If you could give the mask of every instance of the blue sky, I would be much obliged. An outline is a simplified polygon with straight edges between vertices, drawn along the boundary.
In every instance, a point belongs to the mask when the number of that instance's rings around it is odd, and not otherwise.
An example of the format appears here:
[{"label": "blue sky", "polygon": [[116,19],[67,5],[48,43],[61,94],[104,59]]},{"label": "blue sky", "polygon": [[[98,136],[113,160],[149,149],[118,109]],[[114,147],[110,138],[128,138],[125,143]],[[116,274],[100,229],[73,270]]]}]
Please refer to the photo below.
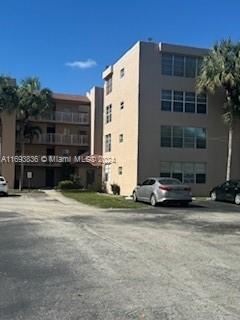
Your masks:
[{"label": "blue sky", "polygon": [[165,1],[159,0],[127,0],[115,1],[101,0],[97,1],[65,0],[10,0],[6,1],[0,0],[0,74],[7,74],[19,80],[27,76],[34,75],[39,77],[43,86],[46,86],[56,92],[83,94],[94,85],[102,85],[101,74],[106,65],[113,63],[118,57],[138,40],[147,40],[150,36],[155,41],[182,44],[201,47],[209,47],[217,40],[230,36],[234,40],[239,40],[240,34],[239,20],[240,0],[200,0],[196,1],[172,0]]}]

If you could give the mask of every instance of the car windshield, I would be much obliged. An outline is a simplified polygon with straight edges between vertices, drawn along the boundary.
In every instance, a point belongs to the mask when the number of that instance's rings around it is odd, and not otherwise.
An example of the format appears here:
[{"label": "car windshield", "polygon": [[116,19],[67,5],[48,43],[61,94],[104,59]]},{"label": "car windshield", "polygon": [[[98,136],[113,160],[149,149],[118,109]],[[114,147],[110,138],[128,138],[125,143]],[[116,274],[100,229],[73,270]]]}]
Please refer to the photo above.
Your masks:
[{"label": "car windshield", "polygon": [[5,182],[5,179],[2,177],[0,177],[0,182]]},{"label": "car windshield", "polygon": [[160,181],[158,182],[164,185],[175,185],[182,184],[180,180],[176,179],[168,178],[163,178],[165,179],[161,179],[157,180]]}]

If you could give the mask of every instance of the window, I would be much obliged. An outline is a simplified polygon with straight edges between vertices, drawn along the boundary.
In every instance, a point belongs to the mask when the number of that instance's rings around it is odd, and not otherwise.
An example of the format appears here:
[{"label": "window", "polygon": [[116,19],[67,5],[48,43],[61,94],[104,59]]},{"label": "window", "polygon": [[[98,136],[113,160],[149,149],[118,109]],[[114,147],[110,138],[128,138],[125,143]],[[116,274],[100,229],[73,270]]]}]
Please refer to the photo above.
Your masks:
[{"label": "window", "polygon": [[185,92],[185,112],[190,113],[195,113],[195,93],[193,92]]},{"label": "window", "polygon": [[174,64],[173,71],[174,76],[182,76],[183,78],[184,74],[184,56],[182,56],[174,55],[174,60],[173,58]]},{"label": "window", "polygon": [[106,123],[108,123],[112,121],[112,105],[110,105],[106,107]]},{"label": "window", "polygon": [[120,167],[118,167],[118,174],[121,175],[122,175],[123,171],[123,169],[120,165]]},{"label": "window", "polygon": [[184,130],[184,148],[194,148],[195,146],[195,128],[187,127],[185,127]]},{"label": "window", "polygon": [[197,113],[201,113],[205,114],[206,113],[206,109],[207,101],[206,94],[200,94],[202,95],[197,95]]},{"label": "window", "polygon": [[205,149],[206,147],[206,129],[204,128],[196,128],[196,147],[199,149]]},{"label": "window", "polygon": [[173,60],[173,56],[170,54],[163,53],[162,56],[162,74],[165,75],[172,75]]},{"label": "window", "polygon": [[124,101],[121,101],[120,104],[120,108],[121,110],[124,109]]},{"label": "window", "polygon": [[111,150],[111,134],[107,134],[106,136],[105,134],[105,152],[110,152]]},{"label": "window", "polygon": [[192,78],[194,78],[199,75],[201,68],[203,57],[185,56],[176,54],[162,53],[162,73],[163,75],[176,76]]},{"label": "window", "polygon": [[185,76],[187,77],[194,78],[196,74],[196,58],[192,57],[186,57],[185,64]]},{"label": "window", "polygon": [[171,147],[171,127],[169,126],[161,126],[161,146],[164,147]]},{"label": "window", "polygon": [[104,181],[106,181],[106,182],[110,180],[111,165],[109,164],[105,164],[104,167]]},{"label": "window", "polygon": [[183,182],[187,184],[191,184],[194,183],[194,163],[184,163],[183,165],[184,177]]},{"label": "window", "polygon": [[166,111],[171,111],[172,109],[171,104],[172,106],[172,91],[170,90],[162,90],[161,95],[161,110]]},{"label": "window", "polygon": [[125,74],[125,69],[123,67],[120,71],[120,78],[123,78]]},{"label": "window", "polygon": [[160,169],[160,176],[163,177],[171,177],[171,166],[170,162],[161,162]]},{"label": "window", "polygon": [[148,185],[154,185],[156,181],[155,179],[149,179]]},{"label": "window", "polygon": [[161,162],[160,165],[160,177],[169,177],[177,179],[184,183],[189,184],[202,184],[206,183],[206,163],[183,162],[182,162]]},{"label": "window", "polygon": [[183,127],[176,126],[170,127],[172,126],[161,126],[161,147],[185,148],[189,148],[206,149],[206,128]]},{"label": "window", "polygon": [[204,163],[196,163],[195,169],[196,175],[196,183],[198,184],[202,184],[206,183],[206,164]]},{"label": "window", "polygon": [[173,131],[172,129],[173,135],[173,147],[180,148],[184,147],[183,146],[183,128],[181,127],[173,127]]},{"label": "window", "polygon": [[199,113],[206,114],[207,110],[207,98],[206,94],[196,95],[196,93],[194,92],[184,92],[180,91],[166,90],[165,89],[161,91],[161,110],[163,111],[167,111],[193,113]]},{"label": "window", "polygon": [[181,181],[183,180],[182,165],[182,163],[180,162],[173,162],[171,168],[172,166],[171,171],[171,177],[177,179]]},{"label": "window", "polygon": [[119,142],[122,143],[123,141],[123,134],[120,134],[119,137]]},{"label": "window", "polygon": [[106,95],[108,95],[111,91],[112,93],[112,76],[106,80]]},{"label": "window", "polygon": [[183,92],[181,91],[174,91],[173,104],[173,111],[176,112],[183,112]]},{"label": "window", "polygon": [[145,180],[142,184],[143,185],[148,185],[149,183],[149,179]]},{"label": "window", "polygon": [[198,59],[197,57],[197,75],[201,74],[200,73],[203,60],[202,56],[201,58],[200,56]]}]

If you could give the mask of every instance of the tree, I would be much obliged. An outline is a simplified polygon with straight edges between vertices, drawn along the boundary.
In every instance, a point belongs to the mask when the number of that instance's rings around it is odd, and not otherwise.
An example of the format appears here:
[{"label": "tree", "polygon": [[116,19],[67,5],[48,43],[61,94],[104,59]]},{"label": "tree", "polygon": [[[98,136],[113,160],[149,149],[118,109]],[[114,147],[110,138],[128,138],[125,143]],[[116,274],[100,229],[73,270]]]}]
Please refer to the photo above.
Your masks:
[{"label": "tree", "polygon": [[199,93],[204,92],[215,93],[217,89],[223,89],[225,94],[225,100],[223,106],[221,106],[223,110],[223,118],[224,122],[228,127],[229,132],[228,137],[228,152],[227,161],[226,180],[230,180],[231,174],[232,148],[233,142],[233,136],[236,119],[240,116],[240,43],[234,43],[229,39],[227,40],[223,40],[215,44],[208,54],[204,57],[199,76],[197,80],[197,89]]},{"label": "tree", "polygon": [[[50,111],[53,105],[52,93],[49,89],[45,88],[42,89],[38,78],[34,77],[27,78],[21,82],[19,86],[13,83],[12,79],[2,76],[0,79],[0,112],[5,112],[3,111],[11,112],[15,111],[16,113],[17,124],[19,140],[20,144],[20,152],[23,157],[25,153],[25,145],[26,139],[33,139],[33,137],[41,132],[39,128],[31,125],[31,117],[36,117],[40,115],[44,114]],[[21,162],[20,176],[19,181],[19,189],[22,189],[24,173],[24,164],[25,163]]]},{"label": "tree", "polygon": [[[17,90],[18,99],[17,114],[17,119],[19,126],[18,125],[19,130],[18,131],[19,135],[21,155],[24,156],[25,152],[25,145],[26,139],[32,139],[34,135],[38,135],[42,130],[38,127],[31,125],[31,117],[36,117],[40,115],[44,114],[50,111],[53,105],[52,94],[50,90],[46,88],[42,89],[39,79],[35,77],[30,77],[22,81]],[[19,189],[22,189],[24,173],[24,163],[22,160],[21,165],[19,183]]]},{"label": "tree", "polygon": [[17,108],[18,102],[17,87],[14,80],[6,76],[0,76],[0,113],[5,111],[10,112],[11,112]]}]

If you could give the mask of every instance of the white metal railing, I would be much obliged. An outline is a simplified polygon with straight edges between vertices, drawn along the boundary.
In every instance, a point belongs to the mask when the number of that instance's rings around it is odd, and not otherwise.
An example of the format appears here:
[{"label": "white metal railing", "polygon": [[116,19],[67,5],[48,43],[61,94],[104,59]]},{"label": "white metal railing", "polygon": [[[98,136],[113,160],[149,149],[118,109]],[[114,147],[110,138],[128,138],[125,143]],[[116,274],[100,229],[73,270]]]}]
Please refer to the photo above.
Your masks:
[{"label": "white metal railing", "polygon": [[65,112],[58,111],[47,114],[38,116],[39,117],[34,117],[30,120],[43,121],[48,121],[61,122],[65,122],[81,124],[89,124],[89,118],[88,113],[78,112],[80,113]]},{"label": "white metal railing", "polygon": [[33,143],[53,144],[57,144],[62,145],[60,144],[67,145],[84,145],[84,146],[88,145],[88,136],[86,135],[76,135],[74,134],[68,135],[53,133],[46,133],[44,134],[40,134],[38,137],[34,138]]}]

